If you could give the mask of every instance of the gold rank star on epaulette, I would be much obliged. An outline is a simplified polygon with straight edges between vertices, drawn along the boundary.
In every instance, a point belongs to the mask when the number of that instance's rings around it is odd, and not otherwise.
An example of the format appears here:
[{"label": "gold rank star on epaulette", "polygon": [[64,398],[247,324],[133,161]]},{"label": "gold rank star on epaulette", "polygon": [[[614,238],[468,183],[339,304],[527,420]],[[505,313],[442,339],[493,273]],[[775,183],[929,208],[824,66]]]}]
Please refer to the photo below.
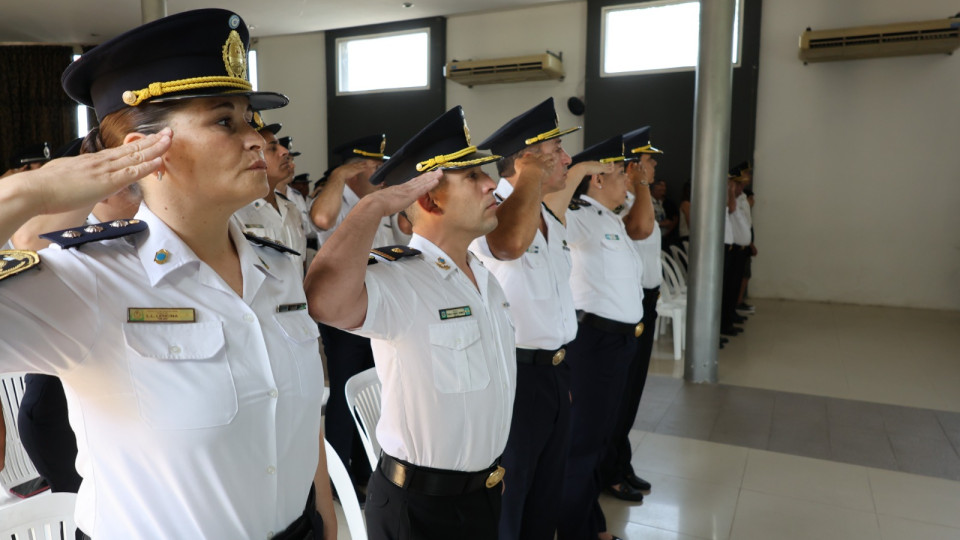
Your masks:
[{"label": "gold rank star on epaulette", "polygon": [[371,254],[392,262],[400,259],[417,255],[421,253],[419,250],[403,245],[394,245],[375,248],[371,250]]},{"label": "gold rank star on epaulette", "polygon": [[30,268],[38,266],[40,261],[38,254],[34,251],[18,250],[0,250],[0,280],[7,278],[22,272]]},{"label": "gold rank star on epaulette", "polygon": [[65,249],[74,248],[84,244],[126,236],[147,230],[147,224],[137,219],[121,219],[108,222],[87,225],[43,234],[39,236]]},{"label": "gold rank star on epaulette", "polygon": [[289,253],[298,256],[302,255],[297,251],[288,247],[277,241],[270,239],[261,237],[245,232],[244,235],[249,241],[260,246],[269,247],[284,253]]}]

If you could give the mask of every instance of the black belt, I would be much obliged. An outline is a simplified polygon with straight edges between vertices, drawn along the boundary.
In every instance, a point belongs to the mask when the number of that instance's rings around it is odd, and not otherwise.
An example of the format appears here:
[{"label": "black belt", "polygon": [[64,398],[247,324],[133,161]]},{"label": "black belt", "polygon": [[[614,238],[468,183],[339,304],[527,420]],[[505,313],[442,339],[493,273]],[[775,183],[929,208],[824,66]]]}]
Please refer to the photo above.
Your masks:
[{"label": "black belt", "polygon": [[744,246],[736,244],[725,244],[725,248],[729,251],[740,251],[745,250],[750,246]]},{"label": "black belt", "polygon": [[398,487],[426,495],[437,496],[454,496],[497,486],[501,481],[505,473],[505,468],[499,466],[499,458],[492,466],[485,470],[477,472],[467,472],[443,470],[416,466],[402,461],[382,453],[379,465],[380,470],[388,480]]},{"label": "black belt", "polygon": [[588,324],[600,330],[615,333],[626,334],[634,337],[638,337],[644,332],[644,326],[642,322],[634,324],[622,322],[606,318],[590,313],[582,311],[577,311],[578,322]]},{"label": "black belt", "polygon": [[566,353],[565,348],[562,347],[556,350],[530,349],[516,348],[516,359],[518,364],[543,365],[556,366],[564,361]]}]

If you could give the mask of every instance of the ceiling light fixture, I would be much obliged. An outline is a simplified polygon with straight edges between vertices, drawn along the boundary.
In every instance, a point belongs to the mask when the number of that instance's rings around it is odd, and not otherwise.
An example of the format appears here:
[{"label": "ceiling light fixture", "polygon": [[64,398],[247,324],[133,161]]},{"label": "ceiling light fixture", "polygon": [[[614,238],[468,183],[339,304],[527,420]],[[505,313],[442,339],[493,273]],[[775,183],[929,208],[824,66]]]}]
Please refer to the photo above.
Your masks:
[{"label": "ceiling light fixture", "polygon": [[401,4],[403,8],[410,8],[414,6],[414,4],[410,2],[405,2]]}]

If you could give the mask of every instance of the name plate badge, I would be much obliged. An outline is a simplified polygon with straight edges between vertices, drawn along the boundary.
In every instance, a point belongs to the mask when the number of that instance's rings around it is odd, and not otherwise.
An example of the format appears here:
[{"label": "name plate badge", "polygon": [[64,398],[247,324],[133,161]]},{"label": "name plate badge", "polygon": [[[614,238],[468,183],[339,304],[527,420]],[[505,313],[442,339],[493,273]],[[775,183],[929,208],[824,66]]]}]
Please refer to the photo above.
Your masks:
[{"label": "name plate badge", "polygon": [[307,310],[307,303],[295,303],[293,304],[283,304],[278,306],[277,311],[281,313],[293,311]]},{"label": "name plate badge", "polygon": [[439,310],[440,319],[445,320],[457,318],[467,317],[472,315],[472,309],[468,306],[461,306],[463,307],[448,308]]},{"label": "name plate badge", "polygon": [[128,323],[192,323],[196,322],[196,314],[194,308],[128,308]]}]

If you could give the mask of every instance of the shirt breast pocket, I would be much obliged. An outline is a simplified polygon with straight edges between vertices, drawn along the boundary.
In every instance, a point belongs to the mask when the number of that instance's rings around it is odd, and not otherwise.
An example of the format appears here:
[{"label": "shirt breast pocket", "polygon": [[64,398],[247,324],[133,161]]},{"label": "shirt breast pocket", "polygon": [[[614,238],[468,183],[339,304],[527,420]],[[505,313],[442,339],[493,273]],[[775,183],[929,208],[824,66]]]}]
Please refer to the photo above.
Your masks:
[{"label": "shirt breast pocket", "polygon": [[318,339],[320,335],[317,325],[305,310],[274,315],[275,319],[286,338],[291,353],[290,358],[294,359],[299,373],[301,395],[306,396],[314,395],[318,396],[322,395],[324,386],[323,368],[319,352],[319,344]]},{"label": "shirt breast pocket", "polygon": [[531,298],[536,299],[544,299],[549,297],[555,292],[551,286],[551,280],[545,275],[548,271],[547,253],[545,251],[536,253],[525,253],[522,257],[522,263],[524,268],[525,282]]},{"label": "shirt breast pocket", "polygon": [[634,259],[635,255],[632,249],[624,239],[613,239],[606,237],[602,239],[602,257],[604,277],[611,280],[630,279],[635,276],[634,269],[636,262]]},{"label": "shirt breast pocket", "polygon": [[486,364],[479,326],[476,320],[440,323],[430,325],[429,329],[434,382],[436,389],[442,393],[460,393],[481,390],[487,387],[490,381],[490,375]]},{"label": "shirt breast pocket", "polygon": [[156,429],[194,429],[228,425],[238,413],[238,400],[232,372],[227,358],[224,332],[220,322],[202,323],[145,323],[124,325],[123,332],[128,351],[128,363],[141,417],[147,424]]}]

